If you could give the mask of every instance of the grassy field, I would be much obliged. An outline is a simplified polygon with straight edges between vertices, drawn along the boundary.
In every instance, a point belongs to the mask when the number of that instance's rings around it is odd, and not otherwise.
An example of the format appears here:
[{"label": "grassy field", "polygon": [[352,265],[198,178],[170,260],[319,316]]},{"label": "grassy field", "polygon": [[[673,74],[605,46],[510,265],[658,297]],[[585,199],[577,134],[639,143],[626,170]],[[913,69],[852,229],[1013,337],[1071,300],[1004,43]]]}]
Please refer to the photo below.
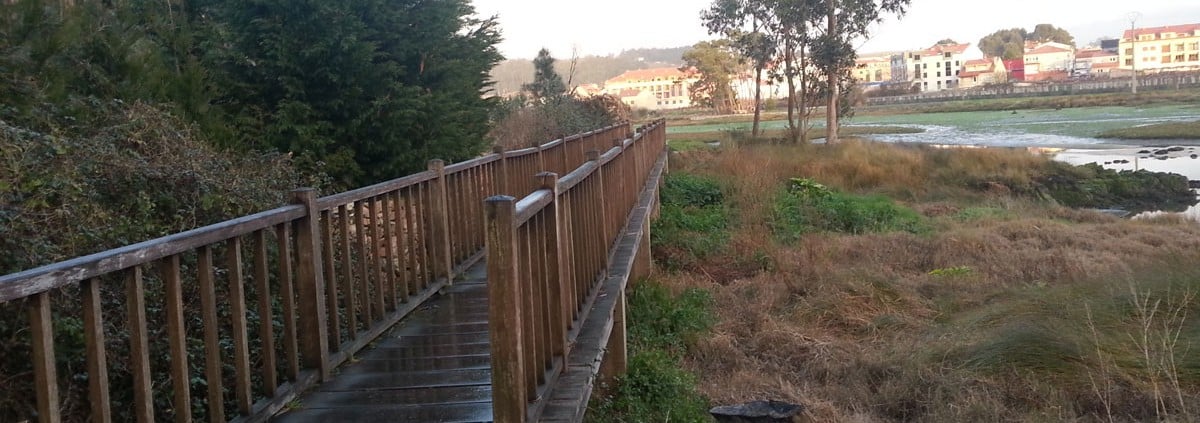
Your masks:
[{"label": "grassy field", "polygon": [[[751,141],[749,131],[741,129],[696,132],[672,135],[670,141],[672,148],[678,151],[710,147],[710,143],[718,143],[726,145],[734,143]],[[917,128],[894,126],[845,126],[840,129],[839,135],[844,136],[879,134],[898,134],[921,133],[921,129]],[[772,140],[783,140],[787,135],[787,131],[782,129],[764,130],[758,140],[765,142]],[[808,136],[810,140],[823,139],[827,132],[822,128],[809,129]]]},{"label": "grassy field", "polygon": [[1200,139],[1200,121],[1194,121],[1190,122],[1171,122],[1139,126],[1111,130],[1100,133],[1098,137],[1103,138],[1126,139]]},{"label": "grassy field", "polygon": [[[672,421],[703,421],[694,393],[715,406],[765,398],[806,404],[812,421],[888,422],[1039,421],[1195,421],[1200,412],[1200,303],[1200,224],[1173,218],[1131,221],[1055,205],[1043,184],[1067,176],[1046,158],[1002,149],[946,150],[848,142],[833,146],[760,145],[743,148],[700,149],[676,153],[664,192],[662,214],[652,230],[656,265],[656,301],[631,300],[630,324],[655,326],[660,353],[651,352],[625,379],[622,393],[603,403],[607,421],[662,421],[662,415],[639,414],[635,411],[673,402],[677,393],[688,407],[666,417]],[[712,324],[671,329],[685,322],[702,321],[711,313]],[[673,364],[690,371],[683,375],[666,372]],[[643,308],[666,310],[647,318]]]}]

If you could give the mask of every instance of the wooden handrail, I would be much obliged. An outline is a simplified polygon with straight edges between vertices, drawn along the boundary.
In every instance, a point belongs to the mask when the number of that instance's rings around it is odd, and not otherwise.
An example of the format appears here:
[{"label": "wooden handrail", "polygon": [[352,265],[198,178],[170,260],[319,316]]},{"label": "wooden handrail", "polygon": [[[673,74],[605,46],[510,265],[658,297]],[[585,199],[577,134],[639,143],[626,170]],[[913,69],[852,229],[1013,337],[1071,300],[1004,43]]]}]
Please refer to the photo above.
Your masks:
[{"label": "wooden handrail", "polygon": [[[520,422],[537,420],[560,373],[565,369],[565,358],[578,333],[577,329],[587,315],[587,305],[594,301],[612,255],[616,239],[625,226],[624,221],[631,213],[656,160],[665,149],[665,122],[658,122],[631,135],[627,129],[605,135],[579,137],[581,147],[589,147],[582,156],[586,161],[562,178],[553,173],[542,173],[524,184],[538,187],[519,200],[511,196],[493,197],[486,200],[486,217],[490,316],[489,321],[492,346],[492,380],[494,420],[498,422]],[[612,143],[601,155],[597,149],[600,141]],[[621,350],[618,368],[623,369],[623,332]]]},{"label": "wooden handrail", "polygon": [[[628,138],[629,123],[622,123],[513,152],[497,152],[449,166],[433,160],[426,171],[318,199],[312,189],[293,192],[293,204],[172,235],[0,277],[0,304],[27,298],[38,421],[52,422],[61,420],[51,307],[53,290],[78,283],[82,288],[84,326],[89,403],[94,421],[111,421],[109,359],[128,359],[135,401],[127,412],[144,420],[156,418],[192,422],[193,402],[203,395],[208,420],[262,421],[283,408],[301,392],[329,376],[331,370],[355,354],[482,257],[487,236],[484,198],[502,193],[525,197],[522,224],[535,223],[543,240],[551,232],[547,210],[559,210],[559,192],[576,186],[536,175],[545,171],[571,172],[583,179],[601,167],[584,153],[609,140]],[[123,294],[132,346],[130,358],[113,358],[105,350],[104,297]],[[149,356],[168,356],[168,371],[152,375]],[[170,395],[172,410],[154,410],[154,396]],[[194,377],[206,380],[205,393],[190,390]],[[147,340],[160,334],[167,338],[166,347]],[[600,202],[579,210],[593,214]],[[544,357],[562,354],[545,349]],[[192,285],[200,301],[192,301]],[[154,392],[164,387],[172,393]]]}]

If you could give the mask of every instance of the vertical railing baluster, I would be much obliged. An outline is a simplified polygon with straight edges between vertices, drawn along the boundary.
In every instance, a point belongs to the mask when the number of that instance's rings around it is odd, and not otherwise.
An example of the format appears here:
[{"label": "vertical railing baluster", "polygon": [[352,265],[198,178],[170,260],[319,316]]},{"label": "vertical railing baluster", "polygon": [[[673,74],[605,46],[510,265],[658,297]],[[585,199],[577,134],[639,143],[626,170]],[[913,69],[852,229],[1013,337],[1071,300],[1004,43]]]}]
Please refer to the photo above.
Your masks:
[{"label": "vertical railing baluster", "polygon": [[384,270],[387,282],[387,298],[392,310],[397,310],[399,303],[399,298],[396,270],[397,252],[396,254],[394,244],[397,240],[395,230],[394,220],[399,207],[398,203],[393,202],[394,196],[392,191],[379,196],[382,204],[383,222],[383,233],[382,240],[384,243],[385,263]]},{"label": "vertical railing baluster", "polygon": [[259,329],[264,393],[268,398],[273,397],[278,383],[273,320],[273,304],[269,278],[268,252],[266,234],[266,230],[259,230],[254,232],[254,275],[260,324]]},{"label": "vertical railing baluster", "polygon": [[29,307],[31,342],[38,415],[39,421],[43,423],[56,423],[61,421],[61,416],[57,372],[55,355],[50,292],[41,292],[31,296]]},{"label": "vertical railing baluster", "polygon": [[431,182],[432,191],[430,208],[429,209],[433,232],[432,245],[434,249],[434,262],[437,270],[436,274],[445,275],[447,282],[451,283],[454,276],[452,272],[453,266],[451,255],[451,247],[447,203],[447,181],[444,161],[436,159],[428,162],[428,169],[437,173],[437,178]]},{"label": "vertical railing baluster", "polygon": [[150,422],[154,421],[153,408],[153,388],[151,384],[151,372],[149,360],[149,338],[147,326],[145,295],[145,286],[141,267],[136,266],[129,269],[126,284],[126,296],[127,316],[130,334],[130,364],[134,397],[133,412],[138,422]]},{"label": "vertical railing baluster", "polygon": [[225,421],[223,389],[221,349],[219,342],[219,329],[214,278],[213,274],[214,270],[211,247],[207,245],[201,247],[197,250],[198,258],[197,270],[202,308],[202,316],[205,350],[205,372],[207,391],[208,412],[210,421]]},{"label": "vertical railing baluster", "polygon": [[342,280],[345,292],[343,294],[346,306],[346,316],[348,320],[348,337],[352,340],[357,339],[359,329],[357,308],[359,291],[354,279],[351,252],[351,245],[350,222],[352,218],[351,209],[353,203],[339,206],[341,245],[341,260]]},{"label": "vertical railing baluster", "polygon": [[355,243],[358,261],[358,287],[360,298],[361,319],[365,330],[369,330],[374,322],[368,267],[369,262],[366,230],[364,205],[360,202],[353,202],[355,231]]},{"label": "vertical railing baluster", "polygon": [[325,284],[326,308],[326,314],[328,318],[329,350],[336,351],[342,339],[338,297],[339,291],[339,285],[337,280],[334,253],[335,247],[333,225],[333,220],[337,214],[332,210],[324,210],[320,212],[321,220],[322,255]]},{"label": "vertical railing baluster", "polygon": [[368,226],[369,239],[367,255],[371,260],[369,268],[374,280],[374,299],[373,304],[375,311],[375,323],[383,320],[386,313],[386,282],[382,264],[382,258],[379,254],[380,230],[379,206],[377,198],[370,198],[366,200],[369,219]]},{"label": "vertical railing baluster", "polygon": [[82,282],[83,293],[83,314],[87,361],[87,371],[89,386],[89,403],[93,422],[100,423],[106,423],[111,422],[109,387],[108,383],[108,368],[107,363],[100,283],[98,279],[92,278]]},{"label": "vertical railing baluster", "polygon": [[166,305],[165,309],[170,359],[170,368],[173,396],[173,405],[176,423],[187,423],[192,422],[190,386],[191,382],[187,346],[187,335],[183,311],[184,306],[183,297],[183,288],[180,273],[180,256],[173,255],[160,262],[160,272],[165,288],[165,295]]},{"label": "vertical railing baluster", "polygon": [[297,341],[295,294],[293,279],[293,259],[291,239],[291,222],[286,222],[278,225],[276,231],[278,243],[280,270],[279,276],[280,292],[282,307],[282,319],[284,323],[284,349],[287,360],[288,379],[293,382],[298,381],[300,366],[298,340]]},{"label": "vertical railing baluster", "polygon": [[226,243],[227,255],[229,296],[234,353],[235,375],[234,379],[236,400],[240,413],[244,416],[249,416],[252,404],[252,397],[248,338],[246,316],[247,312],[246,305],[243,266],[241,253],[242,245],[240,238],[234,237]]}]

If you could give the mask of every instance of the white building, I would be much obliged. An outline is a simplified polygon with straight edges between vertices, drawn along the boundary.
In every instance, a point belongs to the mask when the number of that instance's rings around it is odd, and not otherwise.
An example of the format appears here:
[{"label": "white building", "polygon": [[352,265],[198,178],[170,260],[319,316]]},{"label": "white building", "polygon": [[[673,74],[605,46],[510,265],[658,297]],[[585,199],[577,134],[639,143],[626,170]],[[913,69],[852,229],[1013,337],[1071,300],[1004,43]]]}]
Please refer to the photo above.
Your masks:
[{"label": "white building", "polygon": [[675,68],[654,68],[628,71],[605,82],[603,92],[620,97],[623,102],[633,107],[655,110],[675,109],[691,107],[690,86],[699,79]]},{"label": "white building", "polygon": [[922,92],[934,92],[958,87],[958,75],[965,61],[963,55],[969,48],[971,44],[938,44],[924,50],[913,52],[910,65],[913,80],[919,84]]},{"label": "white building", "polygon": [[1025,79],[1029,80],[1032,76],[1042,73],[1060,73],[1068,76],[1074,67],[1074,47],[1070,45],[1056,42],[1044,42],[1042,43],[1027,43],[1023,56]]},{"label": "white building", "polygon": [[1200,70],[1200,24],[1185,24],[1172,26],[1126,30],[1120,41],[1120,69],[1134,69],[1134,60],[1137,72],[1184,71]]}]

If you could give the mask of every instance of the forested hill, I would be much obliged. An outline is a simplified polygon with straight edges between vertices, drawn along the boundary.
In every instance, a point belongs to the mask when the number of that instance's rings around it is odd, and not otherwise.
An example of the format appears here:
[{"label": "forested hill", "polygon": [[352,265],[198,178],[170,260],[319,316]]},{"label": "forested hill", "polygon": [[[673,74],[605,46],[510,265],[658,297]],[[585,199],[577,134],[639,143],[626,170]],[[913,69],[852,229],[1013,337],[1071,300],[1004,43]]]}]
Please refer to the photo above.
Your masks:
[{"label": "forested hill", "polygon": [[[674,48],[651,48],[627,50],[616,55],[604,56],[581,56],[575,64],[575,72],[571,73],[572,61],[570,57],[557,57],[556,70],[572,86],[591,83],[601,83],[628,70],[658,67],[677,67],[683,63],[681,55],[691,47],[686,46]],[[534,72],[533,60],[525,59],[516,59],[503,61],[491,72],[496,84],[496,91],[502,95],[518,92],[522,85],[532,81]]]}]

